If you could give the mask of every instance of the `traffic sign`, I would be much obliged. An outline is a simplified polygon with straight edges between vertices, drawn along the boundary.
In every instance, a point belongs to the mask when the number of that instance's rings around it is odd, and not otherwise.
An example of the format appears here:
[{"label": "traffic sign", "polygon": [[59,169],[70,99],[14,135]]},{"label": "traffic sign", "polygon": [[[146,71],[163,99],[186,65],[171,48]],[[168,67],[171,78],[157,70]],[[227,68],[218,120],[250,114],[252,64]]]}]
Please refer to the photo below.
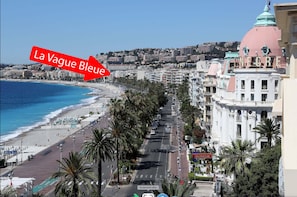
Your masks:
[{"label": "traffic sign", "polygon": [[159,190],[159,185],[137,185],[137,190],[147,190],[145,191]]}]

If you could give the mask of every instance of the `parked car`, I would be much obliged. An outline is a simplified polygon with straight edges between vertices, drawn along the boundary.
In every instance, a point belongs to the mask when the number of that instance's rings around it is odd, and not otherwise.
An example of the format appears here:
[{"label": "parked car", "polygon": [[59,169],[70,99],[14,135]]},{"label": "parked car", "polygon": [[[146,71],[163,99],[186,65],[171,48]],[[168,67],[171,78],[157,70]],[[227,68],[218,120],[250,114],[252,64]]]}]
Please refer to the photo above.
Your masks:
[{"label": "parked car", "polygon": [[151,129],[151,130],[150,134],[153,135],[157,134],[156,133],[155,130]]}]

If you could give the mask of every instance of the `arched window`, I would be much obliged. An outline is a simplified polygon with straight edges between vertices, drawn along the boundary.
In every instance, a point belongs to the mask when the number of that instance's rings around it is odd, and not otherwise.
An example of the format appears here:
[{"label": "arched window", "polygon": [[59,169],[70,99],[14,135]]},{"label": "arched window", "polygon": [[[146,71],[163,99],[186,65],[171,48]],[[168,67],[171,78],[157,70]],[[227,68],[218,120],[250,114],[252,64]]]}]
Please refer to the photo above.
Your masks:
[{"label": "arched window", "polygon": [[247,56],[248,56],[249,52],[249,48],[248,47],[244,47],[243,50],[244,55]]},{"label": "arched window", "polygon": [[267,118],[267,111],[262,111],[261,114],[261,121]]},{"label": "arched window", "polygon": [[241,114],[241,110],[237,110],[237,114],[236,118],[237,122],[241,122],[242,120]]},{"label": "arched window", "polygon": [[261,48],[261,49],[263,56],[267,56],[271,51],[266,45]]}]

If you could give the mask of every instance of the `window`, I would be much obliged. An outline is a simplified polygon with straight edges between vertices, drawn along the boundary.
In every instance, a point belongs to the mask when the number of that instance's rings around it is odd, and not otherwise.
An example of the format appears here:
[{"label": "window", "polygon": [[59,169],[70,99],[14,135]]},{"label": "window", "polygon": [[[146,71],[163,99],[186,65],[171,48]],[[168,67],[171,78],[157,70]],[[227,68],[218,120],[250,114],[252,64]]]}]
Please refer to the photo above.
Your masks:
[{"label": "window", "polygon": [[206,87],[206,93],[210,93],[210,87]]},{"label": "window", "polygon": [[262,80],[262,90],[266,90],[267,88],[267,82],[268,84],[267,80]]},{"label": "window", "polygon": [[264,56],[266,56],[271,52],[270,47],[269,49],[266,45],[261,48],[262,54]]},{"label": "window", "polygon": [[241,89],[245,89],[245,80],[241,80]]},{"label": "window", "polygon": [[249,48],[248,47],[244,47],[243,50],[244,55],[247,56],[248,56],[249,52]]},{"label": "window", "polygon": [[267,142],[263,142],[262,140],[261,145],[261,149],[265,148],[266,146],[267,148],[268,143]]},{"label": "window", "polygon": [[209,123],[211,122],[211,116],[207,115],[206,118],[206,122]]},{"label": "window", "polygon": [[237,122],[241,122],[241,111],[239,109],[237,112],[236,120]]},{"label": "window", "polygon": [[279,99],[278,98],[278,94],[275,94],[275,100]]},{"label": "window", "polygon": [[267,94],[262,94],[261,97],[261,101],[266,101],[267,99]]},{"label": "window", "polygon": [[275,80],[275,91],[278,91],[278,80]]},{"label": "window", "polygon": [[244,101],[245,99],[245,94],[241,94],[241,101]]},{"label": "window", "polygon": [[236,134],[237,138],[241,138],[242,137],[241,134],[241,125],[239,124],[237,124],[237,133]]},{"label": "window", "polygon": [[261,114],[261,121],[267,118],[267,111],[262,111]]},{"label": "window", "polygon": [[216,87],[213,87],[213,93],[216,93]]},{"label": "window", "polygon": [[251,94],[251,98],[250,96],[251,101],[254,101],[254,94]]},{"label": "window", "polygon": [[251,90],[254,90],[255,86],[254,80],[251,80]]}]

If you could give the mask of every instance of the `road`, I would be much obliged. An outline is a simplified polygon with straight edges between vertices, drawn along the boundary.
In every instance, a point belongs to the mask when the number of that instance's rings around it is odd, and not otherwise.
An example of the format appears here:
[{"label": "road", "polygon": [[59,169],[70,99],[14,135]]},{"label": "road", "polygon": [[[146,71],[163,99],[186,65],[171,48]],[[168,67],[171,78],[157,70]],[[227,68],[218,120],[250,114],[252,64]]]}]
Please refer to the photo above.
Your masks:
[{"label": "road", "polygon": [[[143,156],[139,158],[139,163],[136,170],[133,182],[134,183],[127,186],[122,186],[118,187],[116,186],[107,188],[102,195],[108,197],[110,196],[123,197],[132,197],[134,193],[138,194],[139,196],[146,191],[137,190],[137,185],[159,185],[159,188],[161,188],[161,183],[163,179],[167,178],[168,174],[168,164],[170,151],[174,150],[170,145],[170,141],[171,126],[173,123],[173,118],[171,114],[171,101],[169,101],[165,107],[161,111],[161,118],[160,125],[157,129],[154,135],[148,135],[142,148],[143,150]],[[170,127],[167,127],[168,124]]]}]

